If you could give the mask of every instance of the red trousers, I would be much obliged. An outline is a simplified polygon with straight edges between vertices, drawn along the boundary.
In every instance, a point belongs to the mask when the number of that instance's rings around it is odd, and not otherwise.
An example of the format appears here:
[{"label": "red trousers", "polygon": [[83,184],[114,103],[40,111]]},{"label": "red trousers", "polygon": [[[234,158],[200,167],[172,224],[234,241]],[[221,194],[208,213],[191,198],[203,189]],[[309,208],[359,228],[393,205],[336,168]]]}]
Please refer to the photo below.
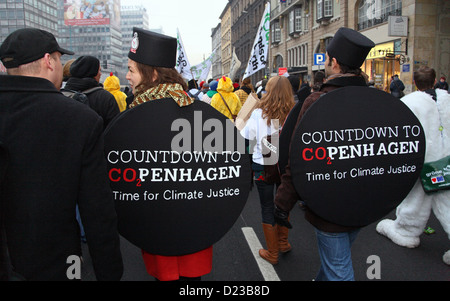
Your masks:
[{"label": "red trousers", "polygon": [[148,273],[154,277],[161,281],[169,281],[178,280],[180,276],[193,278],[202,276],[211,272],[212,266],[212,257],[213,249],[212,246],[196,253],[179,256],[165,256],[149,254],[142,250],[143,259]]}]

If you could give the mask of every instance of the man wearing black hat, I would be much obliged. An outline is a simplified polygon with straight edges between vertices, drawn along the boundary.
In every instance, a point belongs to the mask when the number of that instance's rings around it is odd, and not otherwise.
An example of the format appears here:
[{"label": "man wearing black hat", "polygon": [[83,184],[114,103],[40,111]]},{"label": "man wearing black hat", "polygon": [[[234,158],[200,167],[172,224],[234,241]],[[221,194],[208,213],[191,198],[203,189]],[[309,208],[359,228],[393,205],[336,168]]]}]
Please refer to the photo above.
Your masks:
[{"label": "man wearing black hat", "polygon": [[[186,92],[189,86],[175,68],[177,48],[177,39],[172,37],[156,33],[139,28],[133,28],[133,38],[128,56],[128,72],[126,76],[134,95],[134,101],[129,105],[130,109],[123,116],[122,121],[135,112],[152,102],[165,103],[169,109],[165,113],[161,112],[161,118],[170,120],[182,111],[188,112],[195,104],[194,100]],[[181,246],[182,250],[177,250],[177,255],[164,256],[168,253],[152,252],[148,249],[158,247],[162,249],[179,245],[173,242],[173,230],[178,228],[170,226],[149,229],[153,235],[159,237],[158,242],[149,238],[151,234],[143,230],[141,225],[147,224],[139,219],[144,216],[146,220],[152,220],[144,207],[138,207],[139,214],[134,216],[132,210],[124,213],[118,210],[122,236],[131,241],[137,241],[136,245],[143,249],[142,253],[147,272],[160,281],[172,281],[186,278],[200,280],[203,275],[210,273],[212,266],[213,247],[209,246],[202,250],[184,253],[184,248],[190,248],[194,246]],[[160,141],[171,136],[159,126],[159,121],[146,119],[134,120],[133,128],[142,128],[142,120],[146,124],[155,124],[154,131],[160,133]],[[179,223],[184,225],[184,221],[178,220],[176,212],[178,206],[174,205],[170,210],[158,210],[162,207],[153,207],[151,211],[160,214],[159,218],[177,220],[176,224]],[[140,141],[148,140],[152,136],[144,131],[133,132]],[[195,203],[190,203],[190,211],[182,214],[186,217],[194,216],[198,211]],[[203,237],[196,232],[192,231],[191,237]],[[215,232],[208,228],[208,233]],[[156,189],[156,184],[151,189]],[[131,233],[126,229],[132,229]],[[190,239],[190,243],[196,239]],[[108,140],[108,130],[106,134]],[[120,143],[125,143],[121,139]]]},{"label": "man wearing black hat", "polygon": [[[342,87],[353,86],[367,87],[364,77],[360,68],[371,49],[375,46],[373,42],[357,31],[347,28],[340,28],[337,32],[327,48],[325,67],[326,80],[318,92],[312,93],[304,102],[297,121],[297,127],[302,117],[315,101],[321,96],[331,91]],[[306,207],[305,212],[305,217],[316,229],[321,261],[321,268],[315,280],[354,280],[350,248],[360,228],[347,227],[331,223],[321,218]],[[275,198],[275,214],[277,222],[281,225],[292,227],[288,220],[288,213],[300,198],[297,193],[292,182],[292,174],[289,165],[285,169],[285,173],[282,177],[282,181]]]},{"label": "man wearing black hat", "polygon": [[62,95],[59,90],[62,82],[62,72],[61,55],[74,53],[60,47],[52,33],[32,28],[16,30],[6,38],[0,47],[0,58],[7,70],[8,75],[0,76],[0,140],[8,152],[8,165],[0,194],[4,222],[1,226],[6,236],[11,266],[17,277],[29,280],[65,280],[80,279],[80,268],[81,244],[78,224],[75,218],[75,207],[79,206],[83,220],[97,280],[120,280],[123,268],[114,202],[107,177],[103,138],[103,121],[97,114],[84,105]]},{"label": "man wearing black hat", "polygon": [[[112,94],[101,87],[99,83],[101,75],[101,69],[100,62],[96,57],[90,56],[81,56],[73,62],[70,68],[70,72],[71,76],[68,80],[64,88],[65,90],[69,90],[81,92],[91,90],[92,92],[86,94],[88,98],[88,106],[103,118],[104,126],[105,129],[113,118],[120,113],[120,111],[116,101]],[[99,89],[92,91],[95,88]]]}]

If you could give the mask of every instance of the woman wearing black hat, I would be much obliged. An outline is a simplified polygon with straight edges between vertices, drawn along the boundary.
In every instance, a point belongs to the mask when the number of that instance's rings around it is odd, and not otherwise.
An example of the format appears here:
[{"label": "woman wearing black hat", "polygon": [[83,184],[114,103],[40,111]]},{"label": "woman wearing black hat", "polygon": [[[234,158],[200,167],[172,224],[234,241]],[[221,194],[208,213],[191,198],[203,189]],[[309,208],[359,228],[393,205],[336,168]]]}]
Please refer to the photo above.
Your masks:
[{"label": "woman wearing black hat", "polygon": [[[191,105],[194,101],[185,92],[188,88],[186,83],[179,73],[175,69],[177,45],[177,39],[136,28],[134,28],[134,37],[129,55],[128,70],[126,77],[134,95],[134,99],[129,108],[134,108],[146,102],[158,99],[172,99],[181,108]],[[157,279],[163,281],[171,281],[183,279],[196,280],[200,280],[201,276],[209,273],[212,268],[212,246],[192,254],[177,256],[165,256],[148,253],[142,250],[143,257],[148,273]],[[151,47],[151,51],[147,50]]]}]

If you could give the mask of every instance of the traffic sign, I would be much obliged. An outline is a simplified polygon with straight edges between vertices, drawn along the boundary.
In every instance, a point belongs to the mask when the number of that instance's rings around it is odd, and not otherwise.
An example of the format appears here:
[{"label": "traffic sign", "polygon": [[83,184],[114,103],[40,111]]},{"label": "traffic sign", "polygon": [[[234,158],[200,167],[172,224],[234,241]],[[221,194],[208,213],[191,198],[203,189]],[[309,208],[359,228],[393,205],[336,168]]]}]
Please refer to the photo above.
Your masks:
[{"label": "traffic sign", "polygon": [[325,57],[325,53],[318,53],[314,54],[314,65],[324,65],[325,63],[326,58]]}]

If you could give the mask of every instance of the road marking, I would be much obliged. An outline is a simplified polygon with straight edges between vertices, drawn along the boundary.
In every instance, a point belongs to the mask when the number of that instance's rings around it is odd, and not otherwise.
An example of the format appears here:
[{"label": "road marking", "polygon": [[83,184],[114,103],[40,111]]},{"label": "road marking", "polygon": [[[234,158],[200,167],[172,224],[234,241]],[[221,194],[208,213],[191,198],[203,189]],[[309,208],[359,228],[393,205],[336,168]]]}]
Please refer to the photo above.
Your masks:
[{"label": "road marking", "polygon": [[253,255],[263,276],[266,281],[280,281],[280,280],[272,264],[271,264],[259,256],[259,250],[263,248],[256,234],[253,229],[254,228],[248,227],[243,227],[242,230],[245,237],[247,241]]}]

